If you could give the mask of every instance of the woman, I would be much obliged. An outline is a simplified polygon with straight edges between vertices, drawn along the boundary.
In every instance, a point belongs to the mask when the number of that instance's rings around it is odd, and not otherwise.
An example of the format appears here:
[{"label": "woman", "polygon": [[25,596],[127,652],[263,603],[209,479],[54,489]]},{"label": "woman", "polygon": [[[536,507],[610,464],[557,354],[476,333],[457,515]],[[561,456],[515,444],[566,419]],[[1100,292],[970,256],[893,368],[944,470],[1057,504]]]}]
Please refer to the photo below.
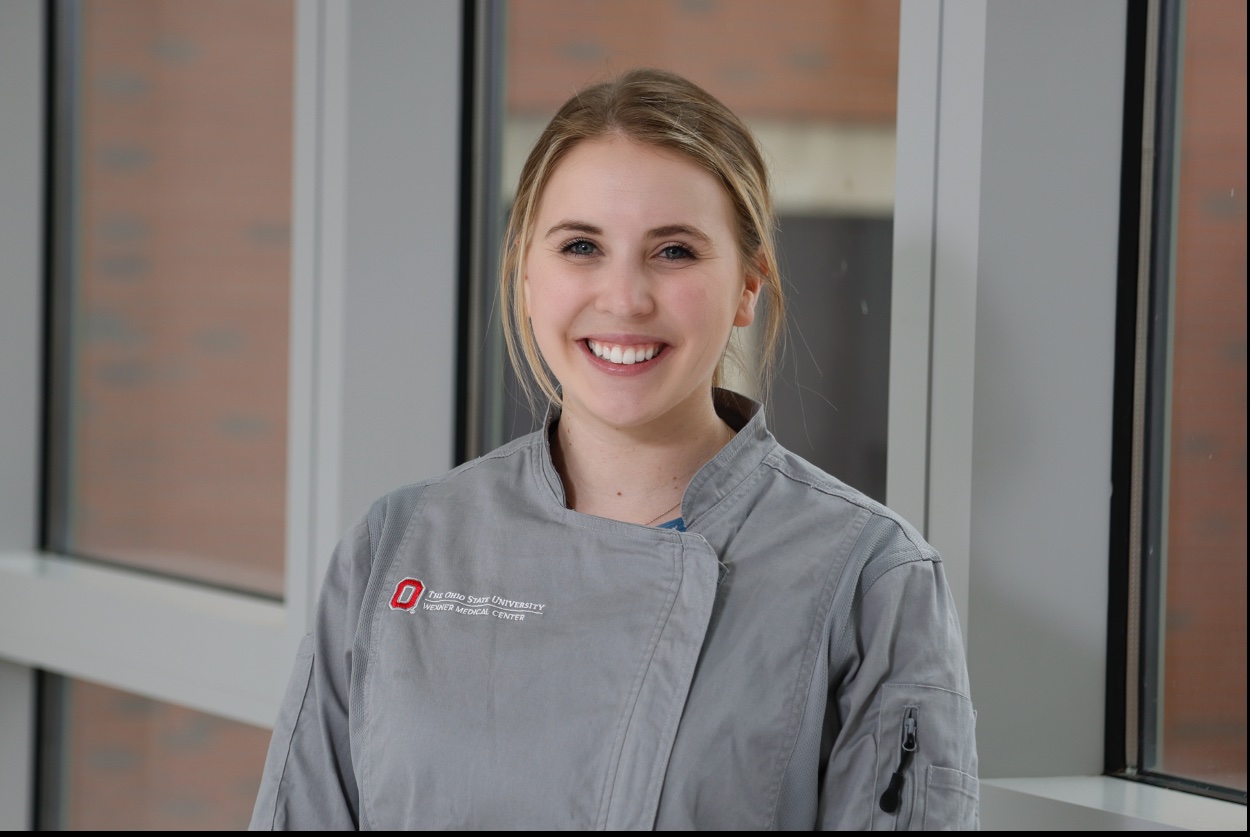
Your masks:
[{"label": "woman", "polygon": [[524,168],[509,226],[501,290],[510,354],[552,403],[545,428],[448,474],[385,496],[344,536],[324,584],[314,632],[304,643],[274,735],[253,822],[255,828],[965,828],[977,823],[976,753],[961,636],[939,558],[914,530],[891,512],[781,448],[767,431],[759,405],[717,387],[732,328],[751,325],[766,294],[764,369],[780,328],[782,304],[765,167],[748,129],[716,99],[677,75],[641,69],[570,98],[540,137]]}]

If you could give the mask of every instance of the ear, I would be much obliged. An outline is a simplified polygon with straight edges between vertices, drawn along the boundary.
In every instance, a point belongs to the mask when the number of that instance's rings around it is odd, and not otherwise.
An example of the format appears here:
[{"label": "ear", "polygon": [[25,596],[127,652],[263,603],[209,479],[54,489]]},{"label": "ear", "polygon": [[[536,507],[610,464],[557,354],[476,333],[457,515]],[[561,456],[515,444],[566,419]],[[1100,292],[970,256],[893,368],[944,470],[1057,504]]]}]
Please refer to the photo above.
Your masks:
[{"label": "ear", "polygon": [[741,327],[749,326],[754,320],[755,308],[759,298],[763,283],[763,261],[757,256],[756,263],[744,272],[744,285],[741,298],[734,319],[734,326]]}]

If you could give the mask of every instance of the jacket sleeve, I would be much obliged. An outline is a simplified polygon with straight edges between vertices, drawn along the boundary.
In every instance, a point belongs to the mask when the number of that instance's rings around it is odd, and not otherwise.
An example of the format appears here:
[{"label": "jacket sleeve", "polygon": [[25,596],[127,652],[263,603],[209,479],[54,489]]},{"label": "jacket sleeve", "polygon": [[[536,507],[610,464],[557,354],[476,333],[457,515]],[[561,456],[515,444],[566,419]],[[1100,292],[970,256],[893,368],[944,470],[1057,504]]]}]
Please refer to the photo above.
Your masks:
[{"label": "jacket sleeve", "polygon": [[371,549],[368,519],[363,519],[349,529],[335,551],[320,594],[313,632],[303,639],[274,729],[249,830],[351,830],[358,825],[358,790],[353,768],[349,719],[349,690],[359,614],[371,563]]},{"label": "jacket sleeve", "polygon": [[822,781],[819,805],[819,825],[825,829],[888,830],[963,830],[979,828],[975,715],[971,704],[962,635],[940,559],[909,543],[899,551],[877,556],[864,567],[845,632],[831,642],[830,676],[833,744]]}]

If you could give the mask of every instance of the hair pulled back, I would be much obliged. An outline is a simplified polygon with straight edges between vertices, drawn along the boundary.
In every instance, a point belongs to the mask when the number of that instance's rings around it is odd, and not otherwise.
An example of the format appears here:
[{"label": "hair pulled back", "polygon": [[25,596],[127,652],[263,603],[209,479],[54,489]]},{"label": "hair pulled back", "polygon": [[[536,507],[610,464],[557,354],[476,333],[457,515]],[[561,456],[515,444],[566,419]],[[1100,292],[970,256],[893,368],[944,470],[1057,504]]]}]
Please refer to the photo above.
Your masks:
[{"label": "hair pulled back", "polygon": [[742,121],[715,97],[678,74],[656,69],[634,69],[614,79],[587,87],[570,98],[546,126],[524,164],[505,234],[500,293],[503,328],[508,354],[527,394],[532,398],[534,385],[552,402],[561,403],[558,385],[541,358],[520,287],[539,203],[552,173],[577,143],[611,135],[678,153],[716,176],[729,195],[736,222],[736,237],[743,269],[759,276],[765,304],[758,338],[758,357],[749,360],[727,354],[714,372],[713,385],[722,383],[726,360],[736,364],[744,375],[757,382],[765,398],[784,318],[784,304],[774,242],[776,225],[766,167],[753,135]]}]

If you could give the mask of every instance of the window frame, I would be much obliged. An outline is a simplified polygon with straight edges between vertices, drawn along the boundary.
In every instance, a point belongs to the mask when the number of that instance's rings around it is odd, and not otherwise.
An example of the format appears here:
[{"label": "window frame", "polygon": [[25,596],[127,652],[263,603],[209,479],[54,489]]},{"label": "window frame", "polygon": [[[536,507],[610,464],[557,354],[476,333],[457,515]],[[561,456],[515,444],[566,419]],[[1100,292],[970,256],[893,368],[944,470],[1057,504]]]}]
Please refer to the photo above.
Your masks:
[{"label": "window frame", "polygon": [[[273,723],[300,639],[310,627],[316,595],[335,545],[349,523],[384,491],[449,468],[454,453],[454,372],[437,364],[404,363],[404,358],[453,358],[456,336],[458,172],[445,164],[459,155],[460,83],[461,35],[460,2],[350,4],[328,0],[296,0],[295,16],[294,123],[285,595],[281,602],[40,550],[44,320],[44,216],[22,209],[43,204],[51,120],[44,109],[50,68],[48,7],[37,0],[4,5],[0,93],[13,120],[5,119],[0,171],[27,195],[0,218],[3,323],[15,326],[4,347],[21,342],[0,367],[0,388],[9,398],[0,445],[0,493],[6,504],[0,532],[0,740],[20,742],[0,752],[0,776],[13,778],[0,794],[3,824],[22,829],[32,822],[35,669],[85,679],[265,728]],[[412,265],[412,273],[378,270],[378,263]],[[401,173],[387,163],[398,159],[414,159]]]},{"label": "window frame", "polygon": [[[1103,776],[1108,698],[1108,621],[1118,619],[1108,588],[1109,502],[1114,340],[1100,344],[1088,334],[1110,334],[1115,318],[1120,182],[1122,109],[1128,4],[1037,4],[976,0],[904,1],[899,80],[899,144],[892,335],[888,503],[914,522],[942,554],[963,622],[980,725],[983,824],[1015,822],[1026,812],[1071,827],[1133,827],[1148,824],[1245,828],[1246,806]],[[1064,368],[1071,380],[1057,382],[1040,367],[1013,356],[993,329],[1028,341],[1028,313],[1004,305],[1005,276],[1033,271],[1035,287],[1070,275],[1076,266],[1097,289],[1098,329],[1083,328],[1046,300],[1065,343],[1084,346],[1081,368]],[[1035,423],[1067,425],[1086,463],[1072,457],[1072,445],[1050,447],[1059,455],[1027,456],[1031,440],[1000,419],[1014,410],[1036,409]],[[1020,68],[1047,64],[1059,50],[1088,77],[1089,85],[1027,77]],[[1086,499],[1086,509],[1064,518],[1065,532],[1034,525],[1038,510],[1068,509],[1073,495]],[[1083,173],[1048,167],[1052,145],[1082,154]],[[1091,197],[1097,211],[1054,202],[1054,191]],[[992,390],[1010,377],[1020,383],[1020,405]],[[1048,249],[1036,249],[1030,225],[1059,235]],[[1038,635],[1070,643],[1060,653],[1039,653]],[[1034,132],[1025,117],[1030,109],[1048,114],[1050,122]],[[993,684],[993,671],[1020,671],[1016,684]],[[1017,718],[1019,727],[986,730],[1003,719]],[[1085,155],[1081,142],[1098,145],[1101,157]],[[1046,358],[1054,353],[1043,343],[1028,346]],[[1025,263],[1009,261],[1013,239]],[[1015,625],[1040,618],[1024,635]],[[1017,515],[1015,528],[997,519]],[[999,163],[1019,154],[1015,167]],[[1039,217],[1038,203],[1053,212]]]},{"label": "window frame", "polygon": [[[272,661],[293,654],[308,623],[311,557],[308,523],[314,512],[312,422],[308,406],[316,375],[312,327],[316,286],[317,217],[307,209],[315,205],[316,167],[324,165],[317,122],[327,109],[316,72],[320,42],[320,9],[297,5],[296,39],[290,348],[285,591],[282,603],[204,585],[38,550],[41,539],[32,532],[26,549],[0,553],[0,657],[208,711],[252,724],[267,724],[286,680]],[[56,51],[54,25],[44,20],[41,41]],[[62,145],[70,138],[51,129],[57,117],[48,118],[49,138]],[[22,280],[37,284],[47,297],[51,288],[36,275]],[[60,270],[63,258],[49,252],[48,267]],[[27,316],[42,322],[43,312],[34,309]],[[52,84],[40,78],[40,96]],[[54,194],[48,217],[58,212]],[[31,361],[41,365],[40,352]]]},{"label": "window frame", "polygon": [[[894,301],[904,280],[913,288],[912,311],[893,312],[888,504],[913,521],[940,552],[964,628],[979,723],[982,776],[1098,775],[1103,757],[1108,527],[1106,497],[1111,437],[1111,338],[1071,335],[1071,313],[1065,306],[1076,276],[1090,277],[1083,317],[1093,324],[1113,319],[1118,219],[1124,4],[1066,5],[1058,15],[1049,4],[947,0],[937,5],[905,0],[901,43]],[[1062,364],[1080,347],[1088,361],[1065,380],[1054,377],[1023,354]],[[1069,56],[1063,71],[1050,78],[1030,71],[1061,44]],[[1034,329],[1032,305],[1065,327],[1062,345]],[[1040,631],[1067,641],[1063,654],[1039,655],[1028,647]],[[1063,702],[1038,701],[1052,683],[1064,683]],[[1064,530],[1045,527],[1038,510],[1064,517]],[[1064,203],[1074,193],[1085,199],[1075,212]],[[925,55],[915,43],[930,44],[924,66],[907,67]],[[1018,677],[997,676],[1030,660]],[[1045,223],[1050,242],[1034,234],[1038,222]],[[928,106],[934,117],[909,121]],[[1085,172],[1113,171],[1094,180]],[[1022,612],[1034,622],[1025,632]]]},{"label": "window frame", "polygon": [[1164,709],[1162,702],[1168,548],[1167,532],[1173,387],[1171,358],[1175,308],[1177,205],[1179,181],[1186,0],[1153,0],[1130,7],[1128,81],[1126,101],[1124,192],[1121,233],[1120,311],[1117,318],[1116,403],[1117,448],[1111,473],[1117,487],[1111,547],[1112,599],[1109,616],[1108,717],[1106,771],[1111,775],[1245,805],[1247,792],[1145,766],[1154,761],[1162,744]]},{"label": "window frame", "polygon": [[[37,549],[40,420],[41,220],[37,212],[0,211],[0,335],[23,348],[0,365],[5,424],[0,447],[0,742],[0,823],[22,829],[30,823],[34,667],[80,676],[247,722],[270,724],[331,548],[361,504],[403,480],[448,467],[455,444],[454,370],[416,368],[403,357],[456,357],[457,183],[461,92],[461,17],[480,0],[434,2],[298,0],[296,63],[296,228],[294,233],[290,479],[305,487],[289,507],[288,601],[278,604],[118,569],[78,566]],[[1023,556],[992,549],[995,518],[981,510],[995,482],[980,458],[992,447],[982,427],[1001,405],[987,398],[988,338],[977,308],[991,302],[1000,232],[991,223],[1011,219],[1011,188],[991,177],[996,154],[1018,142],[1000,108],[1013,93],[998,70],[1025,43],[1014,24],[1054,7],[1021,0],[903,0],[900,39],[899,119],[888,499],[942,550],[965,630],[984,735],[987,715],[1045,709],[1046,693],[1024,704],[980,684],[978,672],[1020,662],[1020,647],[994,644],[1001,594],[1030,596],[1062,615],[1065,592]],[[1245,807],[1101,776],[1103,731],[1105,627],[1082,631],[1081,655],[1096,647],[1098,678],[1059,679],[1083,723],[1028,732],[1020,759],[984,759],[981,810],[986,828],[1025,818],[1068,827],[1155,824],[1246,828]],[[10,119],[0,120],[0,177],[24,191],[26,207],[42,203],[42,1],[9,0],[0,7],[0,98]],[[1086,536],[1081,555],[1058,557],[1084,600],[1099,600],[1081,626],[1106,619],[1106,531]],[[411,161],[422,189],[398,181],[422,227],[396,243],[390,205],[372,206],[390,174],[379,159]],[[1126,4],[1069,2],[1058,13],[1071,26],[1107,36]],[[420,293],[376,268],[413,262],[427,269]],[[405,312],[443,321],[433,334],[383,327]],[[397,418],[423,430],[400,455],[378,440],[394,437]],[[256,655],[249,670],[270,666],[262,682],[231,674],[235,652]],[[385,122],[398,100],[427,115],[419,124]],[[124,611],[127,623],[104,630],[71,609],[80,604],[104,620]],[[369,393],[364,415],[344,416],[344,402]],[[385,99],[387,73],[406,85],[403,99]],[[387,51],[370,50],[381,28],[395,30]],[[187,671],[193,651],[221,670]],[[1043,739],[1049,757],[1031,760],[1028,748]],[[151,643],[153,658],[138,658],[135,643]],[[419,377],[416,385],[396,386],[396,374]],[[1110,435],[1110,422],[1086,432]],[[1095,361],[1110,363],[1110,346]]]}]

